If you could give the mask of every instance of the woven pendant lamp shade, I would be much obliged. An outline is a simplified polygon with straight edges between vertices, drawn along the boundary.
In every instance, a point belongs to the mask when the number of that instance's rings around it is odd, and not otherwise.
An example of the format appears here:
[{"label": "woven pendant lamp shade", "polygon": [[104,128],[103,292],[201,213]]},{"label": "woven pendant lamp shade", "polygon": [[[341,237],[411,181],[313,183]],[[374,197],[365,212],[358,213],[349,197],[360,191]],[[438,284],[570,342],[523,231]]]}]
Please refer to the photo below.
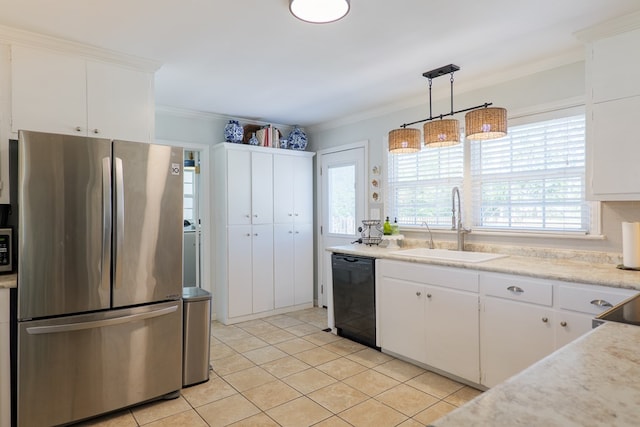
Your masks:
[{"label": "woven pendant lamp shade", "polygon": [[465,130],[466,138],[472,140],[487,140],[500,138],[506,136],[507,132],[507,112],[505,108],[491,107],[486,108],[482,108],[468,112],[465,116]]},{"label": "woven pendant lamp shade", "polygon": [[442,147],[454,145],[460,143],[460,133],[458,120],[454,119],[442,119],[425,123],[423,129],[425,146],[432,147]]},{"label": "woven pendant lamp shade", "polygon": [[389,152],[394,153],[414,153],[420,151],[421,145],[421,137],[419,129],[407,128],[401,128],[399,129],[395,129],[389,132]]}]

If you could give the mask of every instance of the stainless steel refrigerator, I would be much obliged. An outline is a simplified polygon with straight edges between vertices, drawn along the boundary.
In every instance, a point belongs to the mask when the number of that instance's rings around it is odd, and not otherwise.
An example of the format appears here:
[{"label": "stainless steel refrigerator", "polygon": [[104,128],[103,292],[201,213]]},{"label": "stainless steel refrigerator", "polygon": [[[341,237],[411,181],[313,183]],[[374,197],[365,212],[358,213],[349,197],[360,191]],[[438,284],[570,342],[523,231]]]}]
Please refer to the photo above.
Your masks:
[{"label": "stainless steel refrigerator", "polygon": [[18,219],[17,354],[17,426],[48,426],[68,423],[159,397],[180,390],[182,381],[182,268],[183,196],[182,148],[84,137],[20,131],[18,146],[18,183]]}]

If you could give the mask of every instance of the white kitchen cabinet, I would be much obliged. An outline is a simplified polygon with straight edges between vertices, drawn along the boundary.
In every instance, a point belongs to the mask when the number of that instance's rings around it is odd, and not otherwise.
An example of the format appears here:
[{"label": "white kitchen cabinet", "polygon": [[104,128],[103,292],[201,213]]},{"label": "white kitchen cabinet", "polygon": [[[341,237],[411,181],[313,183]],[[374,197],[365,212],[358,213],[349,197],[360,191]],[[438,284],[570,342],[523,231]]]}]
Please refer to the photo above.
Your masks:
[{"label": "white kitchen cabinet", "polygon": [[640,182],[634,173],[640,161],[640,147],[633,142],[637,120],[637,112],[640,107],[640,82],[637,77],[640,72],[640,51],[636,48],[640,43],[640,28],[603,36],[596,32],[597,39],[588,39],[586,47],[586,110],[586,151],[587,199],[607,201],[624,200],[640,200]]},{"label": "white kitchen cabinet", "polygon": [[427,342],[425,324],[425,304],[426,294],[425,285],[389,277],[383,277],[379,295],[378,307],[380,331],[380,345],[382,349],[413,360],[418,362],[425,363]]},{"label": "white kitchen cabinet", "polygon": [[0,43],[0,204],[10,204],[10,198],[9,163],[9,139],[12,138],[10,126],[11,91],[10,64],[10,46],[7,44]]},{"label": "white kitchen cabinet", "polygon": [[20,46],[11,46],[12,132],[16,132],[20,129],[147,142],[153,139],[154,113],[153,73],[104,62],[89,60],[79,56],[66,55],[43,49]]},{"label": "white kitchen cabinet", "polygon": [[280,308],[313,302],[313,231],[312,224],[274,224],[274,273],[275,295],[275,308]]},{"label": "white kitchen cabinet", "polygon": [[[284,165],[294,165],[298,162],[309,167],[307,175],[311,176],[311,158],[314,154],[239,144],[221,143],[213,149],[214,192],[213,197],[215,260],[216,265],[214,298],[218,320],[228,324],[313,306],[313,227],[311,215],[308,222],[291,219],[301,217],[287,216],[287,223],[274,223],[274,206],[281,202],[275,200],[281,186],[292,195],[293,181],[275,182],[276,170]],[[313,194],[311,180],[305,194]],[[308,197],[309,204],[308,211],[312,212],[312,199]],[[292,158],[292,162],[280,160]]]},{"label": "white kitchen cabinet", "polygon": [[284,223],[312,223],[313,219],[313,214],[312,210],[313,206],[313,192],[308,190],[313,188],[312,161],[312,157],[297,157],[282,155],[274,156],[274,222],[279,224]]},{"label": "white kitchen cabinet", "polygon": [[10,346],[9,305],[9,289],[0,289],[0,426],[10,426],[10,416],[11,412],[10,401]]},{"label": "white kitchen cabinet", "polygon": [[478,272],[386,260],[380,264],[381,273],[379,306],[380,344],[382,349],[427,365],[473,382],[479,382],[480,371],[479,360],[479,317]]}]

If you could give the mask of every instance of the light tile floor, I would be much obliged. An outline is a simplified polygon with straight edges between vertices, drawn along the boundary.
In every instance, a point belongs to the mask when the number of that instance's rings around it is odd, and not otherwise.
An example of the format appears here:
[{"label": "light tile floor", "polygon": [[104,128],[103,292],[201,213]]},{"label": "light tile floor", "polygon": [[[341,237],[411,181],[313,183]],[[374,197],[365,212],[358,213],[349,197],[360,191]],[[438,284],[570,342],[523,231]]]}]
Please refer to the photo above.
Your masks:
[{"label": "light tile floor", "polygon": [[316,426],[320,427],[341,426],[400,426],[405,427],[424,426],[477,396],[482,392],[322,330],[328,325],[326,309],[315,308],[297,312],[226,326],[218,322],[212,323],[211,354],[212,371],[208,382],[183,389],[180,397],[173,400],[153,402],[92,420],[79,425],[114,427],[143,426],[235,426]]}]

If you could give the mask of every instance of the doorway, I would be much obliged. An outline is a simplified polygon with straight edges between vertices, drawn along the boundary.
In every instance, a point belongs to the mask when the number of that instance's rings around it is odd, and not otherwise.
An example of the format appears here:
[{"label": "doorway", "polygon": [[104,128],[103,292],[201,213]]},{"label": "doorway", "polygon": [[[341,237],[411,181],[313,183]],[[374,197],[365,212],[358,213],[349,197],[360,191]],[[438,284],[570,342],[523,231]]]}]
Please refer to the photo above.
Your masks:
[{"label": "doorway", "polygon": [[201,168],[200,155],[200,151],[188,150],[184,150],[183,187],[183,217],[184,221],[183,238],[183,287],[201,287],[201,265],[202,259],[201,252],[201,235],[200,198],[201,194],[200,187],[200,172]]},{"label": "doorway", "polygon": [[361,236],[357,230],[361,220],[365,218],[366,208],[366,177],[368,153],[368,146],[367,141],[324,150],[317,153],[318,164],[317,171],[318,175],[317,180],[319,187],[317,192],[319,211],[319,218],[318,222],[320,226],[318,244],[318,305],[331,308],[327,301],[331,298],[330,292],[331,270],[331,254],[324,249],[328,247],[350,244]]}]

